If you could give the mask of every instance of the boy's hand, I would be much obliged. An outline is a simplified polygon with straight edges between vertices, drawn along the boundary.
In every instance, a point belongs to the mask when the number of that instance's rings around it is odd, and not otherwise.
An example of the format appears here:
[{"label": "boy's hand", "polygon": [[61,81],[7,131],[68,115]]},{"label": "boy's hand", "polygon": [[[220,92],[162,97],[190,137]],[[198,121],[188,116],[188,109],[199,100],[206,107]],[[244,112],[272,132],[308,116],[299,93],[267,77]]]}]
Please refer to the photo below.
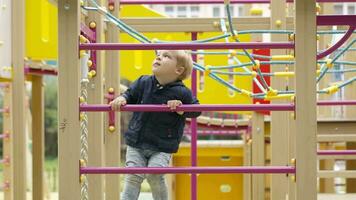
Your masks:
[{"label": "boy's hand", "polygon": [[[183,104],[182,103],[180,100],[169,100],[168,102],[167,100],[167,105],[172,111],[176,110],[177,107]],[[179,115],[181,115],[185,112],[182,111],[177,112]]]},{"label": "boy's hand", "polygon": [[119,96],[109,103],[110,107],[111,105],[112,110],[119,110],[121,106],[127,105],[125,104],[127,103],[125,98],[123,96]]}]

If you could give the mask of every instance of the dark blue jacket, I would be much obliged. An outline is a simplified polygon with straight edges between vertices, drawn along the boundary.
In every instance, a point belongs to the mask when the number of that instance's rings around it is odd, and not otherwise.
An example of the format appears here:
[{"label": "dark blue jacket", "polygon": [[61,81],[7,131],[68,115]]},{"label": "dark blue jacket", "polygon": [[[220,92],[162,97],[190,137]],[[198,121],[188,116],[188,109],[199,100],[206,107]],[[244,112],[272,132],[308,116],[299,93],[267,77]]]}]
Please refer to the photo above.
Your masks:
[{"label": "dark blue jacket", "polygon": [[[186,112],[182,115],[180,115],[175,112],[134,112],[132,119],[130,120],[128,130],[125,134],[125,140],[127,145],[142,149],[148,149],[161,152],[172,153],[177,152],[179,144],[181,140],[185,123],[185,118],[194,118],[199,116],[202,112]],[[180,80],[163,86],[159,84],[159,83],[154,76],[142,76],[137,80],[135,81],[123,95],[126,99],[128,104],[160,104],[158,105],[167,104],[167,100],[180,100],[184,104],[199,104],[198,100],[194,97],[193,97],[191,92]]]}]

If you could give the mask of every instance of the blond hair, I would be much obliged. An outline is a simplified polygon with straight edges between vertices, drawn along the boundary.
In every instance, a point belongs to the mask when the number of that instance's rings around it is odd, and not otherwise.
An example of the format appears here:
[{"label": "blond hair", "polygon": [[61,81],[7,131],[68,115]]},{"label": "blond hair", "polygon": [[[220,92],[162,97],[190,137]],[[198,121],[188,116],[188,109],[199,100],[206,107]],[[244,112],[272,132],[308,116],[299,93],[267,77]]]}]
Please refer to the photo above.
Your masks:
[{"label": "blond hair", "polygon": [[193,66],[193,63],[192,58],[189,52],[184,50],[177,50],[173,51],[176,57],[177,61],[177,67],[183,67],[184,69],[183,73],[178,77],[179,80],[183,80],[187,79],[191,75]]}]

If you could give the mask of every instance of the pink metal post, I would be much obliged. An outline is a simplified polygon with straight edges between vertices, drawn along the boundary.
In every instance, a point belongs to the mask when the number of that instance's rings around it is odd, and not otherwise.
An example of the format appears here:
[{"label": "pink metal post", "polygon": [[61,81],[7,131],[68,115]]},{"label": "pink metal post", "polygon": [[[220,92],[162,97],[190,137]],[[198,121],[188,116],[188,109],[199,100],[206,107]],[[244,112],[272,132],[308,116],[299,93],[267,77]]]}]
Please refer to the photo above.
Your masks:
[{"label": "pink metal post", "polygon": [[[191,121],[191,133],[192,131],[191,138],[191,166],[196,168],[197,164],[197,122],[195,117]],[[197,175],[195,174],[191,174],[191,200],[196,200],[197,198]],[[197,73],[195,69],[193,69],[191,77],[191,88],[193,96],[197,97]],[[192,31],[191,35],[191,39],[193,40],[197,40],[197,33]],[[195,63],[197,60],[197,55],[193,53],[192,58]],[[192,49],[195,50],[197,49]]]},{"label": "pink metal post", "polygon": [[206,49],[254,49],[258,48],[260,49],[264,48],[279,49],[294,49],[294,43],[290,42],[280,42],[268,43],[250,42],[246,43],[240,42],[233,42],[229,43],[144,43],[140,44],[134,43],[87,43],[79,45],[80,50],[183,50]]},{"label": "pink metal post", "polygon": [[80,167],[80,173],[83,174],[143,174],[197,174],[195,173],[204,174],[213,174],[236,173],[262,174],[296,174],[296,168],[291,166],[249,166],[247,167],[160,167],[162,168],[156,167],[143,167],[139,168],[133,167],[128,168],[122,167]]}]

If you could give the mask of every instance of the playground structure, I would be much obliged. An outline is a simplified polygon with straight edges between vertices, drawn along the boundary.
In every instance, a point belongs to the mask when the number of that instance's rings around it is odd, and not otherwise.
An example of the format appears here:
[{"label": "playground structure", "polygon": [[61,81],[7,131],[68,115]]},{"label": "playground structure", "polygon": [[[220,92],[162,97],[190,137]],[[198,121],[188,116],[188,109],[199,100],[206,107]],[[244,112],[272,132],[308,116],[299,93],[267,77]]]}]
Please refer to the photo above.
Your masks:
[{"label": "playground structure", "polygon": [[[191,173],[191,199],[202,198],[197,187],[203,182],[197,181],[197,173],[282,173],[297,177],[296,183],[283,176],[272,176],[271,199],[278,199],[283,196],[296,194],[296,199],[316,199],[316,190],[312,186],[316,181],[317,173],[316,169],[317,156],[313,149],[318,141],[355,141],[354,132],[347,136],[329,136],[322,133],[330,131],[330,124],[339,123],[336,127],[340,128],[353,127],[353,123],[330,122],[324,130],[320,125],[327,122],[317,123],[314,94],[333,93],[354,81],[354,77],[343,83],[339,83],[314,90],[313,81],[317,75],[319,81],[338,60],[320,60],[320,73],[306,66],[316,66],[316,54],[313,50],[316,45],[314,34],[316,27],[312,22],[315,17],[315,2],[297,1],[295,15],[311,17],[294,20],[281,12],[272,12],[271,19],[266,19],[261,17],[232,20],[241,30],[258,29],[275,29],[286,30],[295,25],[295,41],[286,42],[288,35],[272,35],[272,43],[249,43],[249,36],[243,37],[243,33],[239,33],[238,39],[247,42],[197,43],[167,43],[156,39],[153,43],[100,45],[104,31],[103,17],[108,15],[119,16],[119,3],[127,5],[130,1],[108,1],[108,11],[99,7],[90,11],[90,0],[80,8],[80,1],[69,2],[59,1],[59,78],[60,114],[59,123],[60,199],[79,199],[86,195],[91,199],[104,199],[104,192],[107,199],[119,199],[119,181],[117,176],[111,175],[101,176],[89,176],[85,179],[87,173],[127,173],[146,172]],[[217,57],[226,60],[227,55],[241,66],[251,61],[256,71],[247,72],[232,70],[227,73],[220,69],[229,68],[220,64],[215,57],[204,56],[202,65],[194,55],[196,70],[193,74],[191,82],[187,82],[203,104],[212,104],[197,106],[181,106],[181,110],[232,111],[285,110],[281,112],[272,112],[270,125],[271,149],[271,167],[264,167],[264,135],[261,131],[265,132],[263,115],[255,111],[252,115],[251,135],[246,133],[244,145],[244,167],[221,168],[217,167],[198,167],[197,142],[197,129],[195,120],[190,121],[191,127],[191,167],[177,167],[165,169],[142,169],[102,168],[93,168],[89,166],[106,166],[117,167],[120,162],[119,114],[111,112],[106,103],[120,92],[119,66],[123,66],[120,73],[127,74],[126,78],[132,80],[140,74],[148,73],[149,69],[142,66],[155,55],[141,51],[135,51],[135,70],[126,67],[132,58],[130,51],[119,53],[112,51],[106,52],[105,63],[97,50],[120,49],[135,49],[148,50],[173,48],[178,49],[256,49],[273,47],[294,49],[296,57],[292,56],[273,57],[284,62],[279,69],[276,62],[254,63],[246,55],[253,55],[242,51],[228,51]],[[184,41],[210,38],[214,36],[205,32],[224,32],[222,23],[230,24],[219,19],[128,19],[122,20],[140,32],[189,32],[182,34],[172,33],[171,38],[179,38]],[[13,51],[13,77],[5,77],[12,80],[12,91],[13,118],[19,113],[24,113],[21,107],[23,97],[23,84],[25,73],[31,72],[56,74],[55,70],[43,68],[35,70],[36,63],[24,68],[15,66],[25,66],[21,52]],[[285,81],[272,81],[272,87],[264,92],[248,92],[253,87],[263,87],[263,79],[253,80],[269,74],[261,72],[259,64],[270,64],[275,75],[295,77],[295,102],[290,100],[291,94],[278,88],[285,88]],[[14,173],[10,188],[14,199],[25,199],[25,186],[22,182],[25,173],[23,167],[25,162],[21,156],[14,156],[11,166]],[[253,175],[244,175],[244,199],[264,199],[264,177]],[[318,25],[349,25],[350,29],[346,33],[344,38],[353,33],[355,24],[355,16],[317,16]],[[228,120],[217,117],[203,117],[196,120],[203,124],[247,128],[248,120],[233,118]],[[20,116],[13,120],[13,155],[23,155],[24,141],[18,132],[24,132]],[[117,27],[106,21],[106,42],[117,43],[119,33]],[[144,106],[130,105],[123,108],[122,111],[166,111],[163,107],[150,105]],[[354,177],[354,172],[336,173],[329,170],[318,175],[326,177],[335,176]],[[266,100],[274,100],[278,105],[251,104],[251,97]],[[323,105],[352,105],[356,102],[352,101],[326,101],[317,103]],[[218,73],[233,75],[249,76],[248,79],[219,79]],[[20,36],[13,35],[14,49],[24,49],[24,44]],[[40,147],[44,142],[39,138],[36,143],[33,135],[34,157],[43,155],[40,148],[35,152],[35,146]],[[271,10],[284,10],[285,2],[272,1]],[[319,151],[319,154],[333,154],[339,158],[341,154],[355,155],[352,151],[325,152]],[[14,29],[13,33],[24,33],[16,29],[23,30],[21,16],[16,14],[13,18],[20,18]],[[270,55],[292,55],[293,51],[272,50]],[[209,89],[222,97],[222,103],[209,96]],[[33,189],[34,199],[42,199],[43,191]],[[102,113],[86,113],[93,110],[110,112],[105,121]],[[120,33],[120,41],[132,42],[125,33]],[[41,180],[43,168],[34,166],[39,177],[35,181]],[[79,132],[86,133],[80,137],[88,138],[88,145],[83,140],[80,147]],[[23,7],[19,1],[14,1],[12,9]],[[122,7],[121,14],[131,13],[129,8]],[[31,108],[42,114],[43,106]],[[136,6],[131,10],[148,11],[140,6]],[[237,40],[233,31],[228,38],[232,41]],[[42,84],[42,79],[36,76],[34,83]],[[36,182],[33,187],[41,189],[43,184]],[[200,88],[201,79],[204,79],[205,91]],[[312,32],[302,29],[306,26],[314,28]],[[43,127],[43,122],[38,124],[35,132]],[[41,89],[32,97],[41,97]],[[309,134],[315,132],[318,125],[318,137]],[[78,35],[82,35],[81,44],[78,43]],[[285,64],[289,66],[288,72],[284,72]],[[86,20],[80,24],[78,16]],[[78,52],[78,48],[92,50]],[[293,80],[287,86],[293,89]],[[205,53],[198,50],[198,57]],[[32,102],[44,102],[40,98]],[[102,133],[102,127],[106,127],[106,133]],[[172,198],[183,199],[175,196],[173,191]],[[294,119],[288,116],[294,112]],[[291,162],[292,157],[296,159],[296,163]],[[261,167],[247,167],[250,164]],[[183,176],[176,175],[177,181]],[[218,3],[211,1],[198,3]],[[294,38],[292,30],[289,37]],[[284,147],[290,151],[282,152]],[[91,67],[87,73],[87,64]],[[77,104],[79,95],[81,104]],[[294,132],[298,126],[298,135]],[[80,186],[89,186],[82,190]],[[225,103],[230,105],[213,105]],[[227,186],[221,190],[229,190]],[[77,60],[80,53],[81,61]],[[224,34],[229,34],[227,28]],[[234,105],[243,103],[249,105]],[[272,157],[278,153],[278,158]],[[294,60],[295,72],[292,65]],[[42,156],[38,161],[43,162]],[[249,161],[248,154],[252,157]],[[203,63],[209,63],[210,67]]]}]

